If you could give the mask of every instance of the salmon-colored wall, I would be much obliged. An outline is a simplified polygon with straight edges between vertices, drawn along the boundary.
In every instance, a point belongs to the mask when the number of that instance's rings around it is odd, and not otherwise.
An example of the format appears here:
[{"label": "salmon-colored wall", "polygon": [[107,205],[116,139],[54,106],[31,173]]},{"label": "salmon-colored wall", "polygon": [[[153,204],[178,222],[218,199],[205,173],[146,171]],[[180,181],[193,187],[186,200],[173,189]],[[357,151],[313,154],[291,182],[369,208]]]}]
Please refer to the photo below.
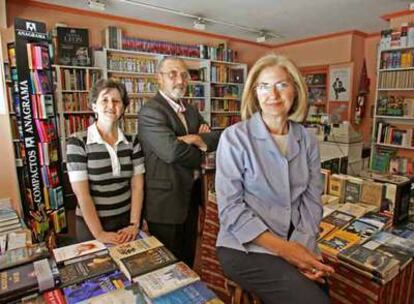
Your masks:
[{"label": "salmon-colored wall", "polygon": [[217,35],[205,34],[187,30],[158,25],[152,25],[147,22],[142,22],[114,17],[108,15],[64,8],[60,8],[56,6],[45,5],[31,1],[7,1],[7,21],[9,26],[13,25],[13,21],[15,17],[27,18],[45,22],[49,31],[57,23],[64,23],[70,26],[84,28],[88,28],[90,33],[90,45],[98,47],[102,46],[102,33],[105,28],[111,25],[115,25],[123,30],[126,35],[140,38],[157,40],[174,41],[178,43],[197,45],[198,44],[206,44],[212,46],[216,46],[220,43],[226,42],[229,47],[237,51],[239,56],[237,61],[246,63],[251,66],[257,59],[271,50],[269,46],[262,46],[256,43],[244,42],[237,39],[233,39]]},{"label": "salmon-colored wall", "polygon": [[345,34],[343,35],[320,39],[299,43],[277,46],[273,50],[279,53],[284,54],[294,61],[299,67],[304,67],[326,65],[348,62],[351,61],[352,34]]}]

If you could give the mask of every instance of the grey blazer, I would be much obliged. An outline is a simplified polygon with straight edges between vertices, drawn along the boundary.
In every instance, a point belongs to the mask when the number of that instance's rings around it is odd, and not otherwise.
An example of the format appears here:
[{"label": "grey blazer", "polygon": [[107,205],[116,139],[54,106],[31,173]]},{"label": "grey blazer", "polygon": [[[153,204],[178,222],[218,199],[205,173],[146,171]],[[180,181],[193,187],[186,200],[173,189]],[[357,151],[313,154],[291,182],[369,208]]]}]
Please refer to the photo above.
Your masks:
[{"label": "grey blazer", "polygon": [[[154,98],[146,103],[141,109],[138,116],[138,134],[145,157],[145,185],[144,216],[149,222],[169,224],[180,224],[185,221],[189,208],[192,188],[194,180],[194,171],[201,167],[202,154],[200,150],[194,146],[180,141],[176,138],[187,134],[185,127],[166,100],[158,93]],[[197,134],[200,125],[206,123],[196,108],[192,105],[188,105],[184,114],[187,124],[189,134]],[[214,151],[218,143],[220,132],[200,134],[208,148],[207,151]]]}]

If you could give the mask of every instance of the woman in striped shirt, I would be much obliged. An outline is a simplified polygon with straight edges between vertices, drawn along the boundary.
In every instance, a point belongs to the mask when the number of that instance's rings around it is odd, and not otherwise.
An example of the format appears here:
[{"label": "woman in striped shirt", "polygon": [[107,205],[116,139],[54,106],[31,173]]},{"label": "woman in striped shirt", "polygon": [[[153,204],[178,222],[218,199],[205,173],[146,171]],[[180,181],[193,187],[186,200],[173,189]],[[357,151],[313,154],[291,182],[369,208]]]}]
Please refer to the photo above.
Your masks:
[{"label": "woman in striped shirt", "polygon": [[78,201],[76,212],[76,234],[79,242],[95,239],[108,244],[119,244],[135,239],[139,228],[143,198],[143,175],[145,171],[143,153],[137,138],[133,141],[123,133],[119,126],[119,121],[129,103],[128,96],[124,85],[111,79],[107,80],[101,79],[95,84],[90,93],[89,104],[96,116],[96,122],[85,131],[73,134],[67,141],[67,166],[70,183]]}]

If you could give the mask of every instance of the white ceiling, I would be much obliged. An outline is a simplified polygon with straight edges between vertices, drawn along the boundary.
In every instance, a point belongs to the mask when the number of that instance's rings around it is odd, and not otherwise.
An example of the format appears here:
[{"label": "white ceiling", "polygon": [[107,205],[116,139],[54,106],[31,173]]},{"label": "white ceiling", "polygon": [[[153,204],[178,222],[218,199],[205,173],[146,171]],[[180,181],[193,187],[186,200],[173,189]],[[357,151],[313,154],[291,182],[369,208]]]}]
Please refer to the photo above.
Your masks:
[{"label": "white ceiling", "polygon": [[[352,30],[357,30],[369,33],[374,33],[386,28],[388,23],[379,17],[383,15],[407,9],[412,0],[237,0],[130,0],[126,1],[118,0],[93,0],[107,3],[103,13],[132,18],[189,29],[192,29],[194,19],[185,15],[195,15],[210,19],[226,22],[258,30],[265,29],[274,33],[281,35],[281,38],[274,38],[266,42],[273,45],[326,34]],[[207,22],[206,32],[214,33],[246,40],[255,41],[259,34],[220,24]],[[94,11],[88,7],[88,0],[69,1],[65,0],[41,0],[39,1],[70,7]],[[144,6],[129,3],[134,1],[168,9],[166,11],[152,9]],[[173,10],[178,12],[178,15],[167,11]]]}]

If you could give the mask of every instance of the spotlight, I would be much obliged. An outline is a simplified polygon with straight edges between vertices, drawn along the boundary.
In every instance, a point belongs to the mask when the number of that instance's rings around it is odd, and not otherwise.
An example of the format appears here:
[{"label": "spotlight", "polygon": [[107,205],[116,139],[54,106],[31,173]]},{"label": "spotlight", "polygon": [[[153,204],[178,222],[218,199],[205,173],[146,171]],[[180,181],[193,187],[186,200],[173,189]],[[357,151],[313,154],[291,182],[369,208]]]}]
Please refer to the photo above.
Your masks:
[{"label": "spotlight", "polygon": [[92,9],[97,10],[104,11],[106,7],[106,0],[88,0],[88,5],[90,9]]},{"label": "spotlight", "polygon": [[206,23],[204,19],[200,17],[201,18],[196,19],[193,23],[193,28],[199,30],[205,30],[206,28]]},{"label": "spotlight", "polygon": [[258,37],[256,38],[256,42],[261,43],[265,42],[268,38],[267,34],[264,32],[260,32]]}]

